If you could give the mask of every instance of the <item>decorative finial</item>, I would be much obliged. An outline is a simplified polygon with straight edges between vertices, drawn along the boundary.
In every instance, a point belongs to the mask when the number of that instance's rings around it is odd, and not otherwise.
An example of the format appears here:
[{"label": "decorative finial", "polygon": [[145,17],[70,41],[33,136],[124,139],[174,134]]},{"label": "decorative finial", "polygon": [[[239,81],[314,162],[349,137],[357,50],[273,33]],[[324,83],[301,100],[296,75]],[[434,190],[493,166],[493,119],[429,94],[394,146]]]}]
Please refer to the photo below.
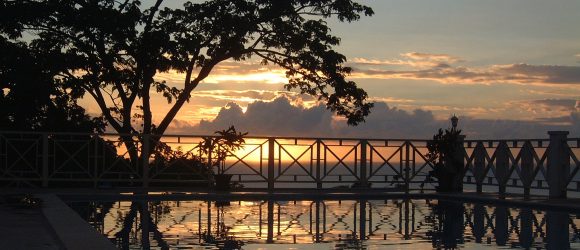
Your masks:
[{"label": "decorative finial", "polygon": [[457,116],[454,113],[453,116],[451,118],[452,128],[455,129],[456,129],[456,128],[458,124],[458,120],[459,120]]}]

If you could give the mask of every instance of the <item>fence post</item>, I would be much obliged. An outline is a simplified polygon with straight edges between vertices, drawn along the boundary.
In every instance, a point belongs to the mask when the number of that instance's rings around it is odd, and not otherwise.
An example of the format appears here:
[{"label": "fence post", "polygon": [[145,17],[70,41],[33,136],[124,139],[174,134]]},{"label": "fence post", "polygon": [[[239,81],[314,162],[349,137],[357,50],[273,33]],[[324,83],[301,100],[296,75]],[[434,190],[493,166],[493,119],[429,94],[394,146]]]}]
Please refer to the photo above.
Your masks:
[{"label": "fence post", "polygon": [[[94,134],[93,134],[91,138],[93,143],[93,147],[94,147],[92,155],[93,159],[93,187],[98,189],[99,185],[99,178],[98,168],[99,144],[98,135]],[[105,154],[103,149],[103,160]],[[88,151],[91,152],[90,150]],[[89,148],[90,149],[90,145]]]},{"label": "fence post", "polygon": [[459,190],[457,191],[463,192],[463,180],[467,171],[466,172],[465,155],[465,147],[464,143],[466,136],[464,135],[460,135],[457,142],[456,147],[455,154],[453,157],[455,162],[459,163],[461,168],[456,180],[454,180]]},{"label": "fence post", "polygon": [[275,151],[274,153],[275,147],[275,138],[268,138],[268,191],[271,192],[274,190],[274,183],[275,179],[274,175],[275,163]]},{"label": "fence post", "polygon": [[367,173],[367,147],[368,141],[364,139],[360,141],[361,146],[360,173],[360,187],[363,188],[367,188],[368,186]]},{"label": "fence post", "polygon": [[476,189],[477,193],[482,193],[482,188],[483,182],[485,178],[486,172],[485,159],[486,151],[484,147],[482,142],[478,142],[475,148],[473,153],[474,155],[474,175],[476,182]]},{"label": "fence post", "polygon": [[142,148],[141,153],[142,173],[142,183],[143,187],[148,187],[149,185],[149,163],[150,143],[150,134],[143,134],[142,137]]},{"label": "fence post", "polygon": [[[211,173],[215,173],[213,168],[212,157],[212,153],[214,149],[214,138],[209,138],[209,143],[207,153],[207,168]],[[208,178],[208,187],[211,187],[214,183],[211,182],[210,178]],[[220,168],[219,164],[218,167],[216,170],[216,171],[219,175]],[[215,181],[215,176],[213,177],[214,181]]]},{"label": "fence post", "polygon": [[404,168],[405,174],[404,179],[405,177],[405,193],[408,194],[409,194],[410,190],[410,172],[409,174],[410,168],[410,143],[409,141],[405,141],[405,164]]},{"label": "fence post", "polygon": [[49,165],[48,167],[49,161],[49,146],[48,133],[42,133],[42,187],[47,187],[48,185],[48,180],[49,176],[48,171]]},{"label": "fence post", "polygon": [[567,149],[567,139],[568,131],[549,131],[550,140],[548,156],[547,157],[547,179],[549,187],[549,198],[566,198],[567,186],[567,178],[568,180],[570,166],[569,153]]},{"label": "fence post", "polygon": [[495,176],[499,186],[499,194],[504,195],[506,191],[506,185],[509,178],[509,148],[505,141],[501,141],[496,150],[496,163]]},{"label": "fence post", "polygon": [[321,150],[321,140],[317,138],[316,143],[317,154],[316,157],[316,175],[317,189],[321,189],[322,188],[321,175]]},{"label": "fence post", "polygon": [[529,199],[530,192],[530,188],[533,181],[533,175],[534,170],[533,166],[534,158],[533,154],[534,150],[532,145],[530,141],[526,141],[523,146],[520,153],[521,157],[520,159],[521,177],[522,183],[524,187],[524,197]]}]

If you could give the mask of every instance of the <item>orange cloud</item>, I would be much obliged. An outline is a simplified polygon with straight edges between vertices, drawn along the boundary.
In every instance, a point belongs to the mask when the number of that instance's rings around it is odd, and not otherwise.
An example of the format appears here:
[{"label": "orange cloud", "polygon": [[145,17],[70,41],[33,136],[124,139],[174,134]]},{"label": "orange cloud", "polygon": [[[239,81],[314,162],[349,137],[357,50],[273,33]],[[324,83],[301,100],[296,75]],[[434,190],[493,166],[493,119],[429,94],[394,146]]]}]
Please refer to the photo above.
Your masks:
[{"label": "orange cloud", "polygon": [[434,54],[414,52],[410,52],[401,54],[405,59],[378,60],[374,59],[355,58],[349,62],[356,65],[371,66],[407,66],[415,68],[434,67],[444,67],[449,64],[461,61],[458,57],[453,56],[445,54]]},{"label": "orange cloud", "polygon": [[354,71],[351,77],[356,78],[387,79],[401,79],[430,80],[443,83],[462,84],[485,84],[502,83],[525,84],[580,84],[580,67],[576,66],[544,65],[516,64],[510,64],[508,65],[494,65],[489,67],[479,68],[472,68],[459,66],[455,67],[449,65],[445,66],[439,66],[421,70],[393,70],[371,69],[363,69],[359,68]]},{"label": "orange cloud", "polygon": [[405,53],[401,55],[404,56],[414,60],[427,61],[435,61],[448,63],[452,63],[460,61],[460,58],[446,54],[434,54],[428,53],[412,52],[408,52],[410,53]]},{"label": "orange cloud", "polygon": [[[215,66],[212,72],[203,82],[215,84],[218,83],[244,83],[249,82],[273,84],[286,84],[288,81],[285,75],[285,71],[278,67],[262,65],[258,62],[247,62],[225,61]],[[185,79],[185,74],[177,71],[171,71],[167,72],[160,72],[154,77],[158,81],[165,81],[170,84],[182,84]]]},{"label": "orange cloud", "polygon": [[[526,84],[580,84],[580,66],[548,65],[535,65],[523,63],[502,65],[495,65],[479,67],[456,66],[452,64],[463,62],[463,60],[458,57],[446,54],[437,54],[414,52],[400,54],[405,59],[395,59],[383,60],[359,58],[354,58],[350,63],[354,69],[351,78],[391,79],[401,79],[430,80],[443,83],[464,84],[482,84],[503,83]],[[392,68],[392,66],[402,66],[407,68]]]},{"label": "orange cloud", "polygon": [[249,82],[259,82],[271,84],[287,84],[288,80],[285,75],[285,71],[277,69],[275,70],[270,70],[261,72],[249,73],[223,74],[225,73],[213,74],[207,77],[203,82],[208,83],[213,83],[230,82],[234,83]]}]

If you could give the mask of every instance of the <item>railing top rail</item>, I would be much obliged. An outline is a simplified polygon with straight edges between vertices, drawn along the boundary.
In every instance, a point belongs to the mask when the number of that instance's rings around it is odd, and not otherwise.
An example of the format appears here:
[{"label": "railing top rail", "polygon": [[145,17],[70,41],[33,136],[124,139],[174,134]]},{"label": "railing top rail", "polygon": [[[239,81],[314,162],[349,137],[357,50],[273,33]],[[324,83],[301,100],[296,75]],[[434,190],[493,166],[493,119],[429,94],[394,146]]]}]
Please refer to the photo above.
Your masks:
[{"label": "railing top rail", "polygon": [[[404,142],[408,141],[413,142],[427,142],[431,139],[415,139],[393,138],[370,138],[338,137],[309,137],[287,136],[274,136],[250,135],[246,138],[253,139],[269,139],[271,138],[283,140],[332,140],[355,141],[361,140],[374,141],[383,141]],[[23,131],[0,131],[0,134],[35,135],[41,135],[46,134],[53,135],[86,136],[138,136],[141,134],[136,134],[104,133],[91,133],[69,132],[57,132]],[[472,143],[483,142],[511,142],[540,141],[546,142],[550,140],[549,138],[526,138],[524,139],[474,139],[464,140],[464,142]],[[205,137],[217,137],[214,135],[190,134],[165,134],[161,136],[164,137],[198,138]],[[580,138],[567,138],[567,141],[578,141]]]}]

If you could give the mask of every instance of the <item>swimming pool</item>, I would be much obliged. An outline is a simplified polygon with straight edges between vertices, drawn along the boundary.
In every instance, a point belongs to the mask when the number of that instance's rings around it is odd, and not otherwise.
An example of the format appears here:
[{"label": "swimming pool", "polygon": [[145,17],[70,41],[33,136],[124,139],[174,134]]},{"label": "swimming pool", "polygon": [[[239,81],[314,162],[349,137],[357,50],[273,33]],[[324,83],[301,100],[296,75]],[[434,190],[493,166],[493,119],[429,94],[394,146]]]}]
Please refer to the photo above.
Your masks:
[{"label": "swimming pool", "polygon": [[341,249],[442,249],[449,248],[494,249],[501,248],[580,249],[580,211],[547,211],[524,207],[511,207],[443,200],[416,199],[362,200],[229,200],[118,200],[98,201],[86,200],[67,200],[68,204],[101,233],[111,240],[121,249]]}]

